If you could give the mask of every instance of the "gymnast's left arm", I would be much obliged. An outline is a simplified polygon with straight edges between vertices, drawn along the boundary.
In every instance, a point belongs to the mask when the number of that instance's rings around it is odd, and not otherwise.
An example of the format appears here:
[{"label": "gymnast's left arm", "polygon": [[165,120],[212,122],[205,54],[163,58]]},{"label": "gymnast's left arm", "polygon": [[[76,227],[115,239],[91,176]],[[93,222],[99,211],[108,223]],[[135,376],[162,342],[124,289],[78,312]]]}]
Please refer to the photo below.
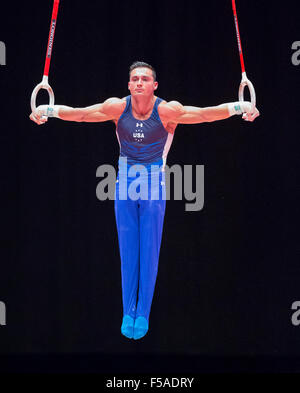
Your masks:
[{"label": "gymnast's left arm", "polygon": [[237,114],[242,116],[245,121],[252,121],[259,116],[259,112],[256,107],[252,113],[252,107],[250,102],[246,101],[240,101],[221,104],[217,106],[205,107],[184,106],[175,100],[170,102],[159,105],[161,119],[166,117],[169,121],[173,121],[179,124],[195,124],[205,122],[211,122],[226,119]]}]

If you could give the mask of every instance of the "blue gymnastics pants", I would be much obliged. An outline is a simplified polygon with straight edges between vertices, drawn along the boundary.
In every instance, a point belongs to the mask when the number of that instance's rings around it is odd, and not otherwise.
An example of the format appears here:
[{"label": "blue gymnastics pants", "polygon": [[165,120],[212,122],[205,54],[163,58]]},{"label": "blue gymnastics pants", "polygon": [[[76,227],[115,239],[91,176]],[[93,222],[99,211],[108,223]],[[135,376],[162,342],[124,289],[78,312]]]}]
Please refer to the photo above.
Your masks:
[{"label": "blue gymnastics pants", "polygon": [[127,199],[122,200],[120,196],[121,182],[122,181],[119,173],[116,181],[115,198],[115,213],[118,235],[121,264],[122,286],[123,315],[128,315],[134,318],[141,316],[149,320],[149,316],[154,292],[157,275],[165,209],[166,205],[165,182],[164,172],[159,171],[156,175],[156,185],[153,185],[153,177],[150,173],[148,176],[141,176],[141,186],[135,190],[141,191],[143,185],[148,182],[148,187],[147,198],[145,193],[135,201],[128,195],[128,191],[136,178],[126,177],[126,184],[122,186],[127,190]]}]

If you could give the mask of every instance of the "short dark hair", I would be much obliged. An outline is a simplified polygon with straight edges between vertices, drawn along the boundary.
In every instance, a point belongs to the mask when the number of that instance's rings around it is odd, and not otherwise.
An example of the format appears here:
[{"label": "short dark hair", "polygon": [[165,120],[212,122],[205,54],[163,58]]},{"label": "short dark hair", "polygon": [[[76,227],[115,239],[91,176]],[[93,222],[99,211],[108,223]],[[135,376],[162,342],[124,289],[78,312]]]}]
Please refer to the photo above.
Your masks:
[{"label": "short dark hair", "polygon": [[132,71],[137,68],[141,68],[143,67],[148,68],[152,70],[152,73],[154,81],[156,81],[156,72],[154,68],[149,64],[145,62],[141,61],[136,61],[130,66],[129,71],[129,80]]}]

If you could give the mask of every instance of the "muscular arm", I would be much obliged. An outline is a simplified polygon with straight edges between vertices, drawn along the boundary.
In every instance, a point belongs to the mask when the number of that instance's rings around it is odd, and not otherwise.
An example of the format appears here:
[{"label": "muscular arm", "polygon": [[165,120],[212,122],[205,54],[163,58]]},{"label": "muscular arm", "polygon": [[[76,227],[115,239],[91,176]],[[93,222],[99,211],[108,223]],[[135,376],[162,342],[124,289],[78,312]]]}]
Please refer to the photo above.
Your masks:
[{"label": "muscular arm", "polygon": [[[188,106],[184,106],[176,101],[172,101],[167,103],[163,103],[159,106],[160,114],[161,118],[167,121],[171,121],[175,122],[179,124],[193,124],[205,122],[211,122],[228,118],[234,114],[236,114],[239,112],[234,113],[237,106],[240,105],[240,114],[244,112],[248,114],[250,110],[251,106],[249,102],[231,103],[227,103],[216,106],[200,108],[201,107]],[[255,117],[259,115],[258,111],[255,107],[255,115],[250,119],[250,113],[246,120],[254,120]]]},{"label": "muscular arm", "polygon": [[178,123],[185,124],[191,124],[205,122],[211,122],[228,118],[230,115],[227,104],[221,104],[221,105],[209,107],[202,108],[191,106],[183,106],[183,112],[178,119]]},{"label": "muscular arm", "polygon": [[110,120],[115,120],[119,118],[123,111],[126,105],[126,100],[117,98],[110,98],[103,102],[104,103],[97,104],[83,108],[73,108],[68,106],[58,105],[54,105],[54,108],[47,105],[42,105],[37,108],[36,114],[31,113],[30,119],[34,121],[38,124],[42,124],[46,122],[48,117],[57,117],[61,119],[66,121],[87,122],[102,122]]}]

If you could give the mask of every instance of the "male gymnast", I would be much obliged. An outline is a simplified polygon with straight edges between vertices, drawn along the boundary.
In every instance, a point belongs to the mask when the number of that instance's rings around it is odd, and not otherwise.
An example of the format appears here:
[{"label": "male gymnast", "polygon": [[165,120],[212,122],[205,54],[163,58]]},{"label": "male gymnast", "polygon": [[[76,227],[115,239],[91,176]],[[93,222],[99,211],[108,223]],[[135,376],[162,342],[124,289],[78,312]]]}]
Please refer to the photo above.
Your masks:
[{"label": "male gymnast", "polygon": [[[110,98],[101,103],[83,108],[76,108],[60,105],[41,105],[37,107],[36,113],[31,113],[29,118],[39,125],[44,124],[49,117],[55,117],[65,121],[88,122],[98,122],[113,121],[116,126],[116,133],[120,148],[119,167],[115,190],[115,212],[121,261],[123,313],[121,331],[124,336],[137,340],[145,336],[149,327],[149,318],[157,274],[166,201],[164,169],[166,164],[167,155],[171,145],[177,124],[191,124],[216,121],[228,118],[233,115],[243,114],[243,120],[252,121],[260,114],[256,107],[252,113],[250,102],[237,101],[209,107],[184,106],[176,101],[167,102],[154,94],[158,87],[155,69],[147,63],[138,61],[130,65],[128,87],[130,95],[123,98]],[[142,165],[147,171],[140,172],[141,181],[145,184],[151,185],[151,194],[148,187],[147,195],[139,198],[124,198],[120,196],[122,185],[128,191],[132,182],[137,178],[130,171],[135,165]],[[125,186],[120,183],[120,174],[126,174]],[[152,176],[157,176],[159,180],[155,187],[151,182]]]}]

